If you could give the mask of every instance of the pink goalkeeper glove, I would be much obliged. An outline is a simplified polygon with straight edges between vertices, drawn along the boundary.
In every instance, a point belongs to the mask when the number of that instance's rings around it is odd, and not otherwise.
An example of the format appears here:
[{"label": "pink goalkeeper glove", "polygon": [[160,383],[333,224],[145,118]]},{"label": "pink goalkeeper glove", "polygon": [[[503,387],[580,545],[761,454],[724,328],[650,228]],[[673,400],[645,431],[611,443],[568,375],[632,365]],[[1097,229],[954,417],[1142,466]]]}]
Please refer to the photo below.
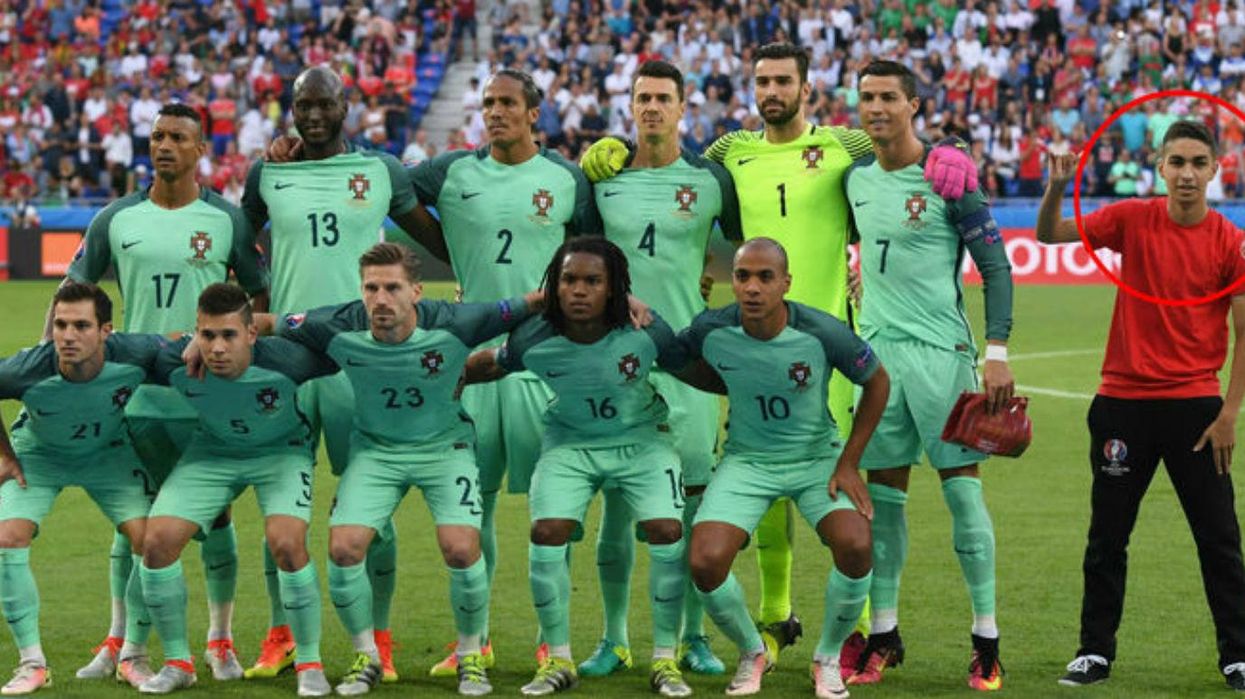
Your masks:
[{"label": "pink goalkeeper glove", "polygon": [[974,162],[964,149],[944,141],[942,145],[935,147],[928,155],[924,172],[924,177],[930,184],[935,193],[944,198],[953,200],[961,198],[965,193],[977,191],[979,184],[977,168]]}]

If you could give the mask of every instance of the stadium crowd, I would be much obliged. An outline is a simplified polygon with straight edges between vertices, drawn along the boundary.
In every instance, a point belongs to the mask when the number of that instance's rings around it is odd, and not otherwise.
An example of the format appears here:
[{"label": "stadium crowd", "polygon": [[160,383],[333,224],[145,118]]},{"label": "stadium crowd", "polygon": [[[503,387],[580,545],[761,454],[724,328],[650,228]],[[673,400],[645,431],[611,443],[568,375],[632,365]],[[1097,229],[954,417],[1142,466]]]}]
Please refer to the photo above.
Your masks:
[{"label": "stadium crowd", "polygon": [[[449,135],[447,148],[471,148],[484,141],[479,92],[484,77],[503,65],[529,70],[546,93],[538,124],[541,140],[575,159],[587,142],[604,134],[632,131],[627,107],[632,73],[640,63],[657,57],[673,61],[686,72],[688,108],[682,130],[686,146],[698,152],[721,133],[761,125],[751,98],[750,54],[769,40],[793,40],[812,52],[809,118],[818,124],[855,125],[856,72],[873,57],[895,58],[914,69],[923,103],[917,130],[933,141],[951,132],[970,139],[987,188],[993,196],[1039,196],[1046,155],[1081,149],[1101,123],[1122,104],[1163,89],[1186,88],[1208,92],[1245,108],[1239,77],[1245,74],[1245,2],[1134,0],[1074,2],[1070,0],[812,0],[763,3],[642,0],[551,0],[535,18],[525,2],[496,2],[487,12],[493,45],[477,47],[475,0],[390,0],[342,3],[314,0],[210,2],[167,0],[0,0],[0,126],[4,133],[0,180],[5,201],[104,199],[144,186],[151,174],[146,145],[154,115],[163,101],[182,100],[202,112],[213,146],[201,164],[200,178],[237,202],[248,164],[274,135],[288,130],[291,81],[306,66],[325,63],[348,78],[351,96],[346,128],[351,139],[416,162],[436,153],[411,110],[420,51],[440,61],[469,48],[479,60],[478,77],[462,97],[465,125]],[[1153,168],[1154,153],[1169,125],[1180,118],[1201,118],[1214,128],[1223,145],[1221,174],[1208,192],[1212,200],[1242,194],[1245,128],[1231,113],[1204,100],[1153,100],[1123,116],[1094,146],[1085,184],[1097,195],[1163,194]]]}]

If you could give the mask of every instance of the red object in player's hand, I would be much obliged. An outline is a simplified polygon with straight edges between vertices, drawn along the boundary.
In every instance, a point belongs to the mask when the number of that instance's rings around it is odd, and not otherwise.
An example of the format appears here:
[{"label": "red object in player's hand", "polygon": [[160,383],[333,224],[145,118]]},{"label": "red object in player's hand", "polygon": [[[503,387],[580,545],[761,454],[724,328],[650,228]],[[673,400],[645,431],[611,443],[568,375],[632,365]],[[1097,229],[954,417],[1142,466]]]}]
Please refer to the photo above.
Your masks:
[{"label": "red object in player's hand", "polygon": [[985,394],[964,391],[959,397],[948,418],[941,436],[943,441],[959,444],[984,453],[1012,457],[1019,457],[1030,444],[1032,437],[1032,423],[1026,412],[1028,398],[1014,395],[1002,410],[991,416],[987,410],[987,398]]}]

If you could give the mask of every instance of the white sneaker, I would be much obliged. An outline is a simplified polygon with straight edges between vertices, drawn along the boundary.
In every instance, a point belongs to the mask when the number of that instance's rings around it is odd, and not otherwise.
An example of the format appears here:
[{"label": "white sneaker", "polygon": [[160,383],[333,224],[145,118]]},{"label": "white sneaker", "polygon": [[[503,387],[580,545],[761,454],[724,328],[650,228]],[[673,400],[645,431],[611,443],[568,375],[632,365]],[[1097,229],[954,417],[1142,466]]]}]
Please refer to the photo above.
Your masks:
[{"label": "white sneaker", "polygon": [[297,672],[298,686],[298,697],[320,697],[327,696],[332,693],[332,689],[321,667],[310,667]]},{"label": "white sneaker", "polygon": [[819,699],[845,699],[850,695],[845,687],[837,658],[824,657],[819,659],[815,659],[811,667],[811,675],[814,686],[815,696]]},{"label": "white sneaker", "polygon": [[192,671],[188,671],[176,665],[166,663],[157,674],[138,687],[140,693],[149,694],[168,694],[177,690],[193,686],[197,680],[196,674]]},{"label": "white sneaker", "polygon": [[219,639],[208,642],[205,660],[212,672],[213,678],[218,681],[228,681],[242,679],[244,671],[238,659],[231,639]]},{"label": "white sneaker", "polygon": [[79,679],[105,679],[113,676],[116,670],[118,658],[118,653],[122,644],[122,638],[110,637],[94,648],[94,656],[90,662],[77,670],[75,676]]},{"label": "white sneaker", "polygon": [[41,688],[52,684],[51,674],[46,666],[31,662],[27,662],[19,665],[14,672],[13,678],[0,689],[0,694],[7,696],[31,694]]},{"label": "white sneaker", "polygon": [[136,689],[153,677],[155,673],[150,666],[149,656],[141,655],[121,659],[117,666],[115,677],[117,681],[126,682]]},{"label": "white sneaker", "polygon": [[741,656],[735,675],[725,691],[728,696],[745,696],[760,693],[762,676],[772,668],[772,664],[765,651],[758,651],[753,653]]}]

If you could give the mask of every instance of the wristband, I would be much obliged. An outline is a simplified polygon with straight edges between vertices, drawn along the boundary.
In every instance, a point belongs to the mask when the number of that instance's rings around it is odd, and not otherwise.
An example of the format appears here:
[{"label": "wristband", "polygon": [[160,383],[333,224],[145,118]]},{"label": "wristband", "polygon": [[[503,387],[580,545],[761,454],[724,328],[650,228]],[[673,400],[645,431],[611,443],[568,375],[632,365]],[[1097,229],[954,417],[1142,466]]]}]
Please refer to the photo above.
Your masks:
[{"label": "wristband", "polygon": [[1008,349],[1006,346],[989,344],[986,348],[985,353],[985,361],[1001,361],[1006,362],[1008,359]]}]

